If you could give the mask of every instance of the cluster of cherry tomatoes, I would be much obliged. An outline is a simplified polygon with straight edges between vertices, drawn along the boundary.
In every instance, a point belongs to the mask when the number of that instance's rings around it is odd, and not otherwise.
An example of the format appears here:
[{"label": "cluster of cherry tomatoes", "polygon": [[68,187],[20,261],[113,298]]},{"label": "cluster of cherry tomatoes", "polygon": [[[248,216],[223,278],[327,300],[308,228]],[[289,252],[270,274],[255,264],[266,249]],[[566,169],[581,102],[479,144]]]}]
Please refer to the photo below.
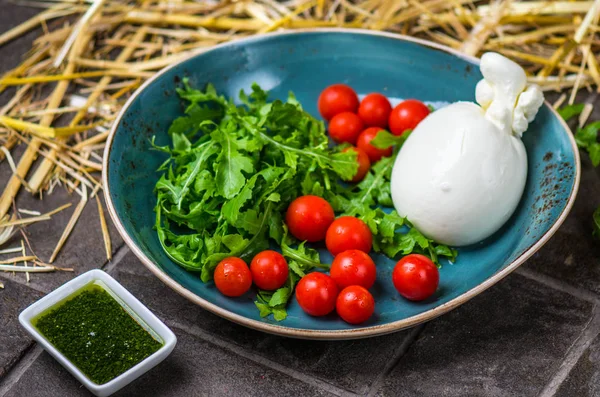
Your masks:
[{"label": "cluster of cherry tomatoes", "polygon": [[[373,238],[369,227],[357,217],[343,216],[336,219],[332,206],[324,199],[318,196],[306,195],[296,198],[290,205],[286,213],[286,223],[291,235],[302,241],[315,242],[324,241],[327,248],[334,258],[328,275],[321,272],[312,272],[301,278],[296,287],[296,299],[303,310],[311,316],[324,316],[336,310],[342,319],[351,324],[359,324],[368,320],[374,312],[375,301],[369,290],[375,283],[377,270],[374,262],[370,256]],[[369,94],[361,102],[353,89],[343,84],[336,84],[326,88],[321,94],[318,101],[319,112],[329,123],[328,130],[331,138],[337,143],[348,143],[354,146],[345,149],[357,151],[359,167],[351,182],[358,182],[364,178],[372,163],[392,154],[392,148],[380,149],[370,144],[379,131],[386,129],[397,136],[416,127],[430,112],[429,107],[417,100],[405,100],[393,108],[386,97],[378,93]],[[230,257],[221,261],[215,269],[214,280],[216,287],[224,296],[237,297],[246,293],[254,283],[258,288],[269,291],[277,290],[285,284],[289,275],[289,266],[282,254],[266,249],[255,256],[249,266],[240,258]],[[392,281],[397,291],[407,299],[417,301],[426,299],[435,293],[439,282],[439,275],[436,265],[424,255],[410,254],[401,259],[393,270]]]},{"label": "cluster of cherry tomatoes", "polygon": [[380,130],[388,129],[392,133],[398,136],[409,130],[413,129],[430,113],[430,109],[422,102],[412,99],[405,100],[393,108],[387,98],[379,93],[370,93],[360,101],[355,91],[349,86],[342,84],[337,84],[327,87],[320,95],[318,101],[318,108],[322,117],[329,122],[328,129],[330,137],[337,143],[348,143],[354,146],[345,150],[353,150],[357,152],[359,167],[351,182],[357,182],[363,179],[372,164],[384,157],[392,155],[392,148],[382,149],[375,147],[370,143]]},{"label": "cluster of cherry tomatoes", "polygon": [[286,215],[286,223],[291,234],[297,238],[311,242],[325,241],[326,247],[335,258],[330,269],[330,275],[317,272],[309,273],[300,280],[296,288],[296,298],[301,308],[310,315],[315,316],[327,315],[335,309],[342,319],[351,324],[359,324],[370,318],[374,310],[375,302],[368,289],[374,284],[376,276],[376,265],[367,254],[372,248],[372,234],[367,225],[360,219],[349,216],[343,216],[336,219],[331,205],[321,197],[306,195],[295,199],[288,208]]},{"label": "cluster of cherry tomatoes", "polygon": [[217,266],[214,273],[214,281],[217,288],[223,295],[231,297],[238,297],[246,293],[251,287],[253,282],[259,288],[266,290],[275,290],[283,286],[287,280],[289,272],[289,268],[286,260],[280,253],[270,250],[265,250],[256,255],[251,261],[250,268],[242,258],[234,257],[229,257],[222,260]]},{"label": "cluster of cherry tomatoes", "polygon": [[[356,217],[344,216],[336,218],[332,206],[325,200],[319,196],[306,195],[297,198],[290,205],[286,213],[286,223],[291,234],[301,240],[312,242],[324,241],[327,248],[334,257],[329,274],[314,272],[307,274],[298,282],[295,293],[298,304],[308,314],[314,316],[324,316],[336,310],[342,319],[351,324],[359,324],[369,319],[374,311],[375,301],[369,290],[375,283],[377,270],[374,262],[369,255],[372,247],[372,233],[366,224]],[[270,250],[265,250],[256,255],[252,260],[249,267],[242,259],[235,257],[226,258],[217,265],[214,275],[214,282],[219,291],[226,296],[235,297],[241,296],[249,290],[253,283],[260,289],[272,291],[282,287],[288,278],[289,270],[287,261],[280,253]],[[404,257],[395,266],[392,276],[392,282],[399,293],[407,299],[417,301],[426,299],[436,292],[439,281],[439,274],[437,268],[431,260],[423,255],[413,254]]]},{"label": "cluster of cherry tomatoes", "polygon": [[[324,199],[316,196],[306,195],[295,199],[290,205],[286,214],[286,222],[290,231],[296,238],[313,242],[325,240],[326,247],[334,257],[329,275],[317,272],[309,273],[300,280],[296,288],[296,298],[301,308],[307,313],[314,316],[321,316],[329,314],[335,309],[342,319],[351,324],[359,324],[369,319],[374,311],[375,301],[369,290],[375,283],[377,270],[374,262],[369,255],[372,247],[372,233],[366,224],[360,219],[349,216],[343,216],[336,219],[331,205]],[[430,259],[423,255],[413,254],[404,257],[395,266],[392,276],[392,281],[399,294],[410,300],[417,301],[426,299],[435,293],[439,282],[438,269]]]}]

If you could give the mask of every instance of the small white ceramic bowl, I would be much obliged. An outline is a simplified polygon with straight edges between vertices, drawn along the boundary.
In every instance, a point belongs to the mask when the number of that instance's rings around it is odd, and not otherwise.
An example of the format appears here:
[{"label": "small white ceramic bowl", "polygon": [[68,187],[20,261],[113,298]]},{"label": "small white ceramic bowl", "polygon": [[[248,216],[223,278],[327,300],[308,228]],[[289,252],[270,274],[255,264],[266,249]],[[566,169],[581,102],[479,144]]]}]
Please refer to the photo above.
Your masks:
[{"label": "small white ceramic bowl", "polygon": [[[169,328],[135,297],[108,274],[100,270],[91,270],[66,283],[22,311],[19,318],[21,324],[33,338],[88,389],[97,396],[102,397],[111,395],[131,382],[164,360],[172,351],[176,343],[176,336]],[[149,328],[162,339],[163,345],[159,350],[122,374],[104,384],[98,384],[93,382],[61,353],[33,326],[32,321],[38,315],[92,282],[98,282],[103,287],[131,314],[141,320],[141,325]]]}]

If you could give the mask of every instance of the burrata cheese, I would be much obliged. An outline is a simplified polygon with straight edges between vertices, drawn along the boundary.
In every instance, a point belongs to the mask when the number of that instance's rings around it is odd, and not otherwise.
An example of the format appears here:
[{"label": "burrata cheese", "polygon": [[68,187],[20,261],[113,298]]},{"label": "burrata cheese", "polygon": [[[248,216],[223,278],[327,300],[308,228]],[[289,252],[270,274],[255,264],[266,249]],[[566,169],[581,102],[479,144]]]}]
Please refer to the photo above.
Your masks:
[{"label": "burrata cheese", "polygon": [[479,104],[468,102],[457,102],[432,113],[415,128],[399,152],[392,171],[391,189],[394,205],[399,214],[408,218],[422,233],[438,242],[455,246],[469,245],[485,239],[496,231],[508,220],[515,210],[523,193],[527,174],[527,154],[521,138],[543,102],[543,95],[538,86],[527,84],[525,72],[518,64],[496,53],[487,53],[482,56],[480,68],[484,78],[476,87],[476,99]]}]

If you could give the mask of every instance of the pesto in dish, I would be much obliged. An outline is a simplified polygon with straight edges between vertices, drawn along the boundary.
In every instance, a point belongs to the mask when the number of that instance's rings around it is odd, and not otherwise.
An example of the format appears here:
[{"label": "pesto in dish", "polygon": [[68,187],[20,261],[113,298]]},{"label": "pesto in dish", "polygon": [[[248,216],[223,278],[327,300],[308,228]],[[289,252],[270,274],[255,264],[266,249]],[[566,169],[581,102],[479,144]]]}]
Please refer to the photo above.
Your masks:
[{"label": "pesto in dish", "polygon": [[33,323],[43,336],[91,380],[98,384],[104,384],[122,374],[160,349],[163,344],[152,335],[117,302],[101,285],[91,283],[40,315]]}]

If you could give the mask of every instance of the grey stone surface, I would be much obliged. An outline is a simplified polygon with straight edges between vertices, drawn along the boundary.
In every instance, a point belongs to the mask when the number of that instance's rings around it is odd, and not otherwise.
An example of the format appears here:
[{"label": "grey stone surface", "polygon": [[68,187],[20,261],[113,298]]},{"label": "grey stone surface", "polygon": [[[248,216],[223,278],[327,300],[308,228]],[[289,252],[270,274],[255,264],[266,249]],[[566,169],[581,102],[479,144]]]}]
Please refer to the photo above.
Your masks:
[{"label": "grey stone surface", "polygon": [[389,375],[378,392],[379,396],[411,396],[416,395],[445,396],[535,396],[541,391],[560,365],[566,353],[591,318],[592,304],[544,286],[517,274],[513,274],[489,290],[455,310],[429,323]]},{"label": "grey stone surface", "polygon": [[[0,48],[1,53],[0,62],[0,75],[17,66],[20,62],[24,53],[29,49],[33,40],[39,36],[38,30],[33,30],[14,40],[6,44]],[[16,26],[39,13],[39,9],[31,7],[16,7],[8,0],[0,0],[0,34]],[[14,88],[10,87],[0,94],[0,104],[5,103],[15,92]]]},{"label": "grey stone surface", "polygon": [[[118,392],[114,397],[183,396],[258,396],[262,397],[305,396],[332,396],[327,392],[241,357],[185,333],[175,330],[179,341],[172,354],[163,362],[130,385]],[[92,396],[89,392],[48,354],[44,352],[40,356],[9,391],[4,397]]]},{"label": "grey stone surface", "polygon": [[[96,200],[91,198],[85,207],[77,224],[59,254],[54,264],[60,267],[73,268],[74,272],[60,272],[32,274],[30,284],[35,288],[45,292],[49,292],[78,275],[94,268],[99,268],[107,262]],[[69,195],[64,188],[58,187],[52,194],[46,195],[42,201],[25,191],[21,191],[17,199],[17,207],[39,211],[44,213],[70,202],[72,206],[52,216],[50,221],[38,222],[27,226],[25,230],[34,252],[42,261],[48,261],[80,198],[77,194]],[[105,208],[104,212],[109,228],[111,238],[113,255],[124,243],[114,227]],[[17,232],[4,247],[20,246],[21,234]],[[21,273],[14,276],[8,275],[13,280],[23,282],[25,275]],[[6,163],[0,164],[0,170],[6,167]],[[5,258],[15,254],[0,256]],[[29,248],[26,253],[30,254]],[[2,177],[0,171],[0,181]]]},{"label": "grey stone surface", "polygon": [[150,273],[137,259],[133,254],[129,253],[114,269],[113,276],[153,311],[164,318],[174,319],[179,323],[197,326],[216,336],[285,366],[310,375],[341,388],[360,393],[367,391],[394,355],[409,332],[407,331],[370,339],[340,342],[326,342],[289,339],[266,334],[237,325],[214,315],[191,303],[170,289]]},{"label": "grey stone surface", "polygon": [[[38,37],[39,33],[34,30],[13,41],[8,43],[2,47],[2,56],[0,59],[0,74],[18,65],[21,60],[23,55],[29,47],[34,39]],[[8,0],[0,0],[0,34],[16,26],[28,19],[38,14],[41,10],[31,7],[16,7],[13,3]]]},{"label": "grey stone surface", "polygon": [[600,174],[592,165],[587,155],[582,153],[582,175],[580,190],[571,213],[565,223],[546,245],[523,265],[528,268],[568,283],[576,287],[582,287],[600,295],[600,242],[592,236],[593,228],[592,213],[600,204]]},{"label": "grey stone surface", "polygon": [[24,286],[6,279],[1,273],[0,280],[4,285],[4,289],[0,289],[0,378],[3,378],[9,370],[15,363],[33,343],[32,339],[27,335],[18,322],[18,316],[21,311],[30,304],[40,298],[42,294]]},{"label": "grey stone surface", "polygon": [[569,397],[573,396],[584,397],[596,397],[600,396],[600,336],[593,341],[593,342],[586,350],[579,359],[577,363],[571,370],[567,378],[558,390],[555,396],[564,397]]}]

